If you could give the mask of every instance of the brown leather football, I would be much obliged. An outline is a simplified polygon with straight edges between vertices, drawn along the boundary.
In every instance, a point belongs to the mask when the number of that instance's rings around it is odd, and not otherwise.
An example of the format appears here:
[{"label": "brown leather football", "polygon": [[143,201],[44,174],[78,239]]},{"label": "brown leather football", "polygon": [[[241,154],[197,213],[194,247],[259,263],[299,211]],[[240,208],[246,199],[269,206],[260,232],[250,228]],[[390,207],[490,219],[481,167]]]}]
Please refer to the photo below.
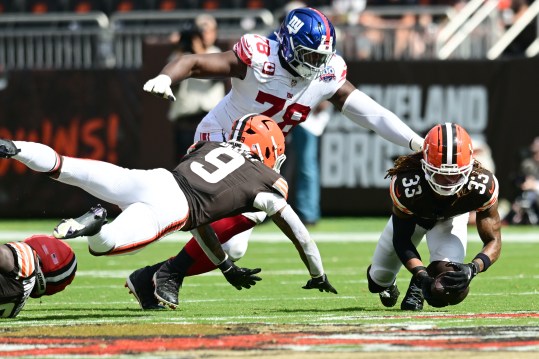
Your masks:
[{"label": "brown leather football", "polygon": [[469,286],[463,290],[458,292],[450,291],[445,290],[443,283],[444,272],[454,271],[454,267],[445,265],[450,262],[442,261],[433,261],[427,268],[428,275],[434,278],[434,281],[431,287],[431,292],[434,297],[440,302],[447,305],[455,305],[463,301],[467,296],[469,292]]}]

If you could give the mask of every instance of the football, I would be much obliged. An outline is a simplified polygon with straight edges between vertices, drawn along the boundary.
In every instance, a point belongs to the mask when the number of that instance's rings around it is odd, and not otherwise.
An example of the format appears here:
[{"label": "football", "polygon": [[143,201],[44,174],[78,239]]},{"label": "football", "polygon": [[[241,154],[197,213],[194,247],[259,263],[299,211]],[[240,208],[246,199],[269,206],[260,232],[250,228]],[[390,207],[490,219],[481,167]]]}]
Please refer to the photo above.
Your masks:
[{"label": "football", "polygon": [[454,271],[454,268],[450,266],[445,265],[450,262],[442,261],[433,261],[427,268],[428,275],[434,278],[434,281],[431,287],[431,292],[434,297],[441,303],[448,305],[455,305],[463,301],[467,296],[469,292],[469,286],[463,290],[458,292],[451,292],[444,289],[443,282],[444,273],[451,271]]}]

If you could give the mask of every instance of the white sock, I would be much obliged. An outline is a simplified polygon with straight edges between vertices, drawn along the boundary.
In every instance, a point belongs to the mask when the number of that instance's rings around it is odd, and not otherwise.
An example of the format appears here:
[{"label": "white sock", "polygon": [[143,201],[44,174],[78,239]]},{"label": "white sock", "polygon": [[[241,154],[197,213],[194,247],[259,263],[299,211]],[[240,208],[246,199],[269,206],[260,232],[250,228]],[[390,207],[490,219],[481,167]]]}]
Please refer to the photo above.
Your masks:
[{"label": "white sock", "polygon": [[50,147],[40,143],[21,141],[13,141],[17,148],[21,151],[12,157],[13,158],[24,164],[31,169],[38,172],[50,172],[58,169],[61,163],[60,156]]}]

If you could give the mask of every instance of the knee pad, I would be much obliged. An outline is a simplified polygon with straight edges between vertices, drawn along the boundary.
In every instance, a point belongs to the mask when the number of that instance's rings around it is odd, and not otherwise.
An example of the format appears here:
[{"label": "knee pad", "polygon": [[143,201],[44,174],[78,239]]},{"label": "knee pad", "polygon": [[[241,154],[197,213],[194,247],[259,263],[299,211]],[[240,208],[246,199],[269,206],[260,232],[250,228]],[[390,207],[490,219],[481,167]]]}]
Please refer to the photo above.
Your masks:
[{"label": "knee pad", "polygon": [[375,282],[374,281],[371,277],[370,274],[371,265],[369,265],[369,266],[366,273],[368,282],[368,288],[371,293],[378,293],[382,292],[388,288],[389,287],[385,287],[381,286]]},{"label": "knee pad", "polygon": [[242,213],[243,217],[244,216],[255,223],[256,224],[261,224],[266,219],[267,215],[265,212],[259,211],[261,212],[256,212]]},{"label": "knee pad", "polygon": [[222,243],[223,250],[227,253],[231,260],[236,261],[240,259],[245,255],[248,245],[248,238],[240,238],[242,237],[236,238],[239,236],[233,236],[230,240],[223,244]]}]

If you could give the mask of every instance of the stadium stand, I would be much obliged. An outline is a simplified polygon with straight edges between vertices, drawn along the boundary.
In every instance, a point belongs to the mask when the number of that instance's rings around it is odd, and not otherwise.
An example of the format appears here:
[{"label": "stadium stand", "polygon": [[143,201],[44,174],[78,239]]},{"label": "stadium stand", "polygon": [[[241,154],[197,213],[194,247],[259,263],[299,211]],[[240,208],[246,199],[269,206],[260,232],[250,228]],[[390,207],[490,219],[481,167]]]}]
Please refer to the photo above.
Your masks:
[{"label": "stadium stand", "polygon": [[[139,68],[142,64],[142,48],[146,39],[167,36],[204,11],[210,11],[219,24],[219,42],[223,48],[228,48],[243,34],[249,32],[267,35],[279,26],[279,13],[287,2],[281,0],[57,0],[0,0],[0,62],[6,69],[53,68]],[[539,2],[533,3],[514,25],[504,27],[503,20],[510,8],[507,4],[500,6],[498,0],[422,0],[398,1],[401,5],[392,5],[396,2],[367,0],[365,10],[342,14],[332,0],[307,1],[307,5],[318,7],[331,18],[338,31],[338,50],[345,58],[371,60],[403,59],[408,60],[439,59],[493,59],[506,55],[504,51],[524,28],[537,31]],[[535,40],[523,53],[515,56],[536,56],[539,52],[539,40]]]}]

